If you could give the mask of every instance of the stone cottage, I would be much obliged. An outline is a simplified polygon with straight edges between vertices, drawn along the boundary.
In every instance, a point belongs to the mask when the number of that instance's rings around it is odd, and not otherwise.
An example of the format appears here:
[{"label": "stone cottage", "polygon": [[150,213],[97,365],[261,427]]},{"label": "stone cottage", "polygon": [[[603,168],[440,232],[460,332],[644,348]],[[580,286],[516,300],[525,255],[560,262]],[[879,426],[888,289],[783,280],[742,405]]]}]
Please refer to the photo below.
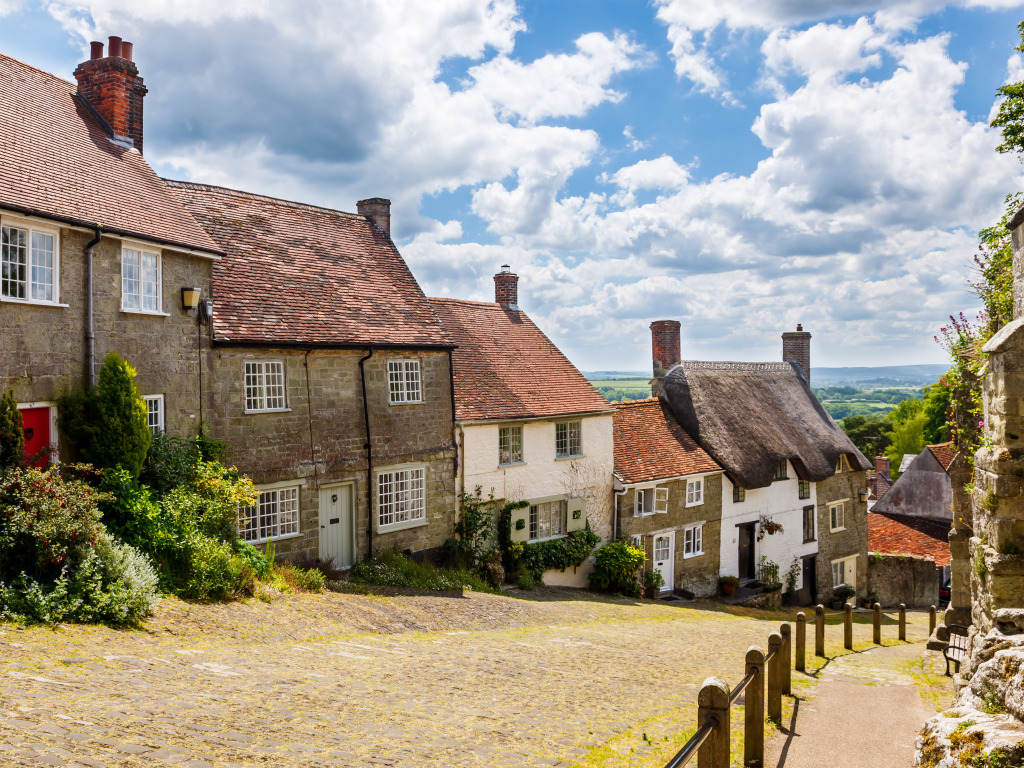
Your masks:
[{"label": "stone cottage", "polygon": [[[506,264],[495,277],[495,302],[482,302],[432,298],[431,305],[457,348],[452,352],[457,439],[459,448],[458,492],[472,494],[479,488],[484,495],[511,502],[528,501],[529,505],[514,513],[512,540],[530,543],[562,537],[588,524],[605,541],[611,536],[611,508],[613,473],[612,407],[519,307],[518,278]],[[544,583],[585,587],[591,561],[573,571],[549,571],[544,574]]]}]

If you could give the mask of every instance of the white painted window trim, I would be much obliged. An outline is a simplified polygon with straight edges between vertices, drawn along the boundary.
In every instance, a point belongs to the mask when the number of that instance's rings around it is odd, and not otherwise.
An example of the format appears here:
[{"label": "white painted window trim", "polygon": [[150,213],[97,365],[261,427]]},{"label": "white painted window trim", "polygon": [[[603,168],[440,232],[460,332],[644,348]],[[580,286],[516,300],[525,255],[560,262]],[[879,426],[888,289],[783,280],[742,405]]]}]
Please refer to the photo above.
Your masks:
[{"label": "white painted window trim", "polygon": [[[561,460],[579,458],[585,457],[582,446],[582,419],[575,419],[574,420],[560,421],[555,423],[555,460]],[[568,452],[560,454],[558,449],[559,441],[558,431],[560,427],[565,427],[566,435],[565,441],[567,445]],[[578,439],[577,450],[573,451],[571,436],[572,425],[576,425]]]},{"label": "white painted window trim", "polygon": [[23,229],[28,232],[27,260],[26,265],[26,293],[31,294],[32,247],[31,243],[33,231],[53,238],[52,268],[53,276],[53,300],[38,299],[28,296],[24,298],[4,296],[0,295],[0,301],[21,304],[49,307],[59,307],[68,308],[68,304],[61,303],[60,282],[61,251],[60,246],[60,228],[43,224],[37,221],[15,216],[3,215],[0,219],[0,227]]},{"label": "white painted window trim", "polygon": [[[407,463],[403,464],[381,467],[375,470],[373,491],[374,501],[374,530],[378,533],[385,533],[428,525],[427,515],[429,483],[429,469],[426,464],[418,463]],[[406,520],[385,524],[381,523],[382,512],[380,486],[381,476],[387,474],[394,474],[402,472],[412,472],[416,470],[422,470],[423,483],[422,494],[423,503],[420,516]]]},{"label": "white painted window trim", "polygon": [[[703,544],[703,529],[707,521],[701,521],[696,523],[688,525],[683,528],[683,558],[688,559],[704,555]],[[693,535],[699,531],[700,545],[700,550],[695,549],[689,553],[686,552],[687,540],[687,534],[690,534],[691,542],[695,540]]]},{"label": "white painted window trim", "polygon": [[[245,359],[242,364],[243,404],[243,413],[248,414],[286,412],[292,410],[288,405],[287,378],[287,368],[283,359]],[[246,382],[246,366],[251,365],[264,365],[264,376],[266,375],[265,366],[274,364],[281,365],[282,397],[285,403],[284,407],[255,409],[247,408],[250,399],[248,386]],[[266,392],[266,384],[264,379],[261,398],[265,404],[267,399]]]},{"label": "white painted window trim", "polygon": [[[641,486],[634,486],[634,517],[644,517],[656,514],[663,514],[668,512],[669,487],[665,484],[649,484]],[[650,509],[646,508],[649,494],[650,496]]]},{"label": "white painted window trim", "polygon": [[[166,432],[165,411],[165,398],[163,394],[157,394],[153,395],[144,395],[143,398],[147,405],[147,425],[150,429],[152,434],[155,425],[157,431],[162,432]],[[149,405],[152,401],[158,404],[158,409],[156,412],[158,415],[158,423],[154,425],[149,423],[149,416],[150,414]]]},{"label": "white painted window trim", "polygon": [[55,402],[47,401],[37,401],[31,402],[17,403],[17,410],[41,408],[45,407],[49,409],[49,426],[53,451],[50,457],[52,462],[59,461],[59,432],[57,426],[58,410]]},{"label": "white painted window trim", "polygon": [[[517,466],[525,464],[525,430],[522,424],[512,424],[498,427],[498,467],[504,467]],[[509,458],[514,459],[511,448],[511,437],[518,431],[518,442],[519,454],[518,459],[502,462],[502,432],[508,429],[509,441]]]},{"label": "white painted window trim", "polygon": [[[389,405],[396,406],[424,404],[423,393],[422,366],[419,358],[387,358],[386,367]],[[416,398],[408,398],[409,392],[408,381],[406,375],[408,371],[407,365],[411,363],[415,363],[416,383]],[[394,381],[400,385],[400,392],[396,393],[392,386],[392,373],[397,373],[401,375]],[[401,365],[400,369],[392,370],[392,365]],[[396,395],[401,395],[397,400]]]},{"label": "white painted window trim", "polygon": [[[527,515],[527,521],[528,543],[536,543],[564,538],[568,536],[566,529],[568,525],[568,497],[563,495],[556,495],[554,496],[544,497],[537,499],[530,500]],[[551,504],[553,503],[559,503],[563,504],[562,513],[563,517],[561,522],[562,532],[548,536],[536,538],[529,537],[532,513],[532,508],[544,504]]]},{"label": "white painted window trim", "polygon": [[[146,248],[136,244],[122,242],[120,263],[121,267],[121,312],[131,314],[141,314],[157,316],[171,316],[162,309],[164,304],[162,270],[162,254],[159,249],[155,249],[151,247]],[[125,306],[128,295],[125,290],[125,256],[128,251],[139,254],[139,307]],[[144,285],[142,271],[142,258],[145,255],[155,256],[156,260],[156,295],[157,309],[142,308],[144,293]]]},{"label": "white painted window trim", "polygon": [[[845,521],[847,510],[846,503],[852,500],[848,498],[832,501],[827,503],[828,508],[830,532],[838,532],[846,529]],[[833,520],[832,509],[840,506],[842,507],[843,515],[842,525],[837,527],[833,527]]]},{"label": "white painted window trim", "polygon": [[[238,536],[248,543],[254,545],[266,542],[271,539],[275,541],[297,537],[302,535],[301,526],[301,515],[302,511],[301,502],[302,482],[293,480],[256,486],[260,495],[273,492],[277,495],[274,527],[279,530],[281,525],[280,518],[281,491],[295,489],[295,522],[296,530],[288,533],[277,533],[259,537],[259,512],[260,500],[258,496],[255,504],[250,507],[238,507]],[[256,538],[245,538],[245,532],[242,525],[242,509],[253,509],[256,523],[255,528]]]},{"label": "white painted window trim", "polygon": [[[704,477],[697,477],[699,478],[688,479],[686,487],[686,499],[685,508],[703,505],[704,501]],[[691,494],[691,488],[696,490]]]}]

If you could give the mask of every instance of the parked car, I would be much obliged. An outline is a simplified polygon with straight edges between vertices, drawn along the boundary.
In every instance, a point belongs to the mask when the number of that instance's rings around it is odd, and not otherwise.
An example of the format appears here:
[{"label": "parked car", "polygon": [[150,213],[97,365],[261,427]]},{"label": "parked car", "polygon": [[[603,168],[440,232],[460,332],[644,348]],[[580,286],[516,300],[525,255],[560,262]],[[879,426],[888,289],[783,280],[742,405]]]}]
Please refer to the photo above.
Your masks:
[{"label": "parked car", "polygon": [[951,597],[951,582],[950,577],[947,577],[940,587],[939,594],[939,600],[941,604],[949,604]]}]

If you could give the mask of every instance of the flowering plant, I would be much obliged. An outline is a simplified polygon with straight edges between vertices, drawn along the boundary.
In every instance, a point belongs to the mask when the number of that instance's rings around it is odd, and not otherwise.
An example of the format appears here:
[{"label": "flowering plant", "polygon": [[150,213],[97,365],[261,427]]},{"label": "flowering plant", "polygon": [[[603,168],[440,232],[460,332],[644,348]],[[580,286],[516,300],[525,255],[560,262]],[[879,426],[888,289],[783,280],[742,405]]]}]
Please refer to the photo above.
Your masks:
[{"label": "flowering plant", "polygon": [[765,535],[773,535],[777,533],[782,534],[784,530],[782,525],[776,522],[770,517],[762,514],[759,519],[759,528],[757,541],[762,541]]}]

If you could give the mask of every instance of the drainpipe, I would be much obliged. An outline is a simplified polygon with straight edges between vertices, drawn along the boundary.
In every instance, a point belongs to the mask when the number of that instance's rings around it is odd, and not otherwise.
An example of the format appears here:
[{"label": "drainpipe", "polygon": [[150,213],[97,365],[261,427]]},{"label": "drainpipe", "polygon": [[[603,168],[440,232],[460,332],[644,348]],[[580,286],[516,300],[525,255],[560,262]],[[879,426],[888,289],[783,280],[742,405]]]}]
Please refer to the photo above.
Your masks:
[{"label": "drainpipe", "polygon": [[95,384],[95,344],[94,321],[93,292],[93,248],[101,239],[101,228],[97,225],[94,230],[94,237],[85,247],[87,283],[86,287],[87,309],[85,338],[86,342],[87,374],[88,386],[90,390]]},{"label": "drainpipe", "polygon": [[621,497],[629,490],[628,486],[623,485],[622,490],[614,490],[615,479],[613,474],[613,511],[612,530],[611,541],[617,541],[618,537],[619,517],[619,513],[620,507],[619,502]]},{"label": "drainpipe", "polygon": [[373,551],[372,499],[373,495],[372,468],[372,453],[370,423],[368,406],[364,363],[374,355],[374,347],[370,346],[366,355],[359,360],[366,439],[364,446],[367,466],[367,503],[368,521],[367,526],[368,548],[368,559],[372,559]]}]

